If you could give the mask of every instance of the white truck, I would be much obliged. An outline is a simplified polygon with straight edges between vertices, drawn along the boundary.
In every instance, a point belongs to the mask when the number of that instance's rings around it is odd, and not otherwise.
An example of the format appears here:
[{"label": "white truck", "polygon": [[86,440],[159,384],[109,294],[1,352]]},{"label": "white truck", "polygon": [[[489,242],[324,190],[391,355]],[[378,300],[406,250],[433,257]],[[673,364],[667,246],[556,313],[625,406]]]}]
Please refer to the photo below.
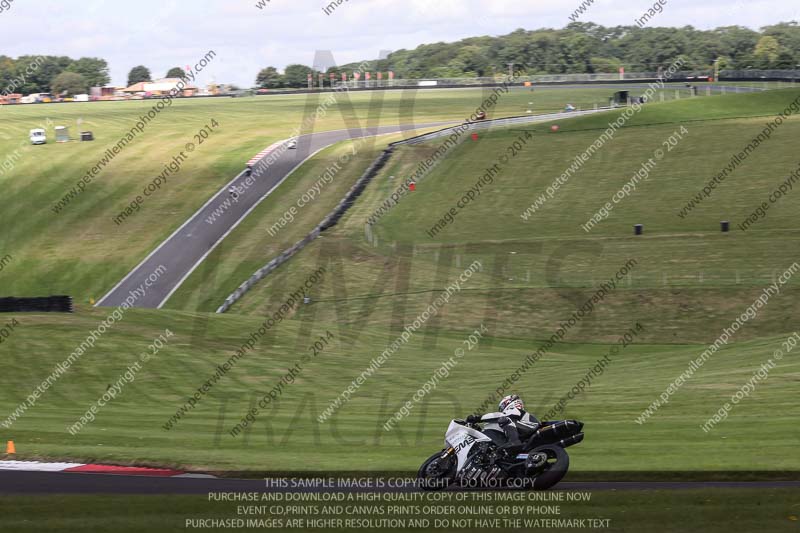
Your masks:
[{"label": "white truck", "polygon": [[46,144],[47,141],[45,129],[37,128],[30,130],[29,138],[32,145]]}]

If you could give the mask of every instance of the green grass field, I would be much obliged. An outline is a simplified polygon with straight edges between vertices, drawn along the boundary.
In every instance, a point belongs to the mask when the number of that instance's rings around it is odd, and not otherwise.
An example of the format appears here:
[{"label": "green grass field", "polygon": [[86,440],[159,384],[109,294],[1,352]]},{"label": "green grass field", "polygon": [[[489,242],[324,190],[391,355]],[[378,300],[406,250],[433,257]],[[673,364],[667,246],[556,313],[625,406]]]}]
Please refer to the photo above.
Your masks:
[{"label": "green grass field", "polygon": [[[0,224],[7,229],[0,237],[0,248],[15,258],[3,271],[16,294],[67,292],[84,301],[100,297],[221,187],[237,174],[251,157],[276,140],[289,137],[305,116],[314,112],[326,96],[289,95],[269,97],[177,100],[160,114],[59,215],[50,210],[146,112],[157,102],[143,101],[4,106],[0,140],[0,181],[8,207],[0,212]],[[451,91],[399,91],[338,95],[336,104],[313,127],[318,131],[372,124],[407,124],[466,119],[492,91],[470,89]],[[568,101],[586,107],[607,102],[609,89],[588,88],[536,93],[517,88],[500,99],[491,116],[522,115],[529,108],[538,113],[560,110]],[[119,227],[111,221],[190,142],[196,142],[193,136],[214,118],[220,125],[207,142],[197,147],[179,173],[158,193],[149,198],[139,213]],[[80,130],[93,130],[96,142],[55,144],[52,126],[48,127],[49,145],[33,147],[26,144],[29,130],[49,120],[55,125],[67,125],[75,138]]]},{"label": "green grass field", "polygon": [[[518,215],[596,138],[614,114],[559,121],[560,133],[551,135],[548,124],[481,134],[479,142],[466,141],[372,228],[372,240],[365,233],[365,220],[436,144],[401,148],[341,223],[256,287],[225,316],[210,314],[233,287],[320,221],[390,137],[360,152],[355,164],[275,240],[266,237],[266,229],[348,143],[327,149],[297,172],[239,226],[162,311],[132,310],[10,429],[0,427],[0,440],[15,439],[19,458],[55,458],[175,466],[203,470],[413,470],[439,446],[449,418],[468,414],[629,258],[638,262],[613,292],[515,385],[533,412],[547,412],[637,321],[645,328],[584,393],[569,403],[563,416],[586,421],[587,440],[571,450],[573,475],[625,476],[658,471],[661,477],[689,472],[797,472],[796,389],[800,371],[793,353],[711,433],[699,429],[796,330],[798,280],[794,279],[644,425],[634,419],[795,259],[798,234],[793,219],[800,197],[789,194],[753,230],[719,234],[719,220],[739,221],[798,164],[792,145],[800,127],[793,117],[692,214],[681,220],[676,213],[768,120],[799,94],[795,89],[751,95],[719,96],[650,104],[527,222]],[[1,273],[4,289],[17,295],[65,292],[76,296],[78,311],[72,316],[23,315],[2,350],[8,355],[0,389],[0,423],[108,313],[85,303],[108,289],[264,145],[286,136],[303,112],[303,96],[270,99],[180,102],[77,200],[56,217],[48,208],[105,145],[48,145],[44,165],[32,149],[3,180],[13,208],[0,214],[5,228],[2,250],[14,257]],[[170,431],[161,427],[224,359],[319,265],[328,269],[324,281],[313,290],[313,305],[304,305],[262,342]],[[209,115],[224,127],[176,179],[176,187],[153,199],[134,220],[118,228],[109,219],[173,150],[188,141]],[[475,259],[483,265],[462,291],[323,425],[315,417],[449,284]],[[424,231],[481,176],[483,168],[525,130],[534,140],[454,222],[433,240]],[[166,327],[176,336],[95,420],[74,437],[66,430]],[[394,432],[382,431],[385,422],[482,323],[490,333]],[[579,227],[619,189],[664,140],[683,125],[689,132],[611,216],[588,234]],[[328,330],[335,337],[332,345],[312,361],[250,430],[235,438],[227,432]],[[413,112],[419,122],[458,117],[480,102],[480,90],[425,93]],[[106,138],[121,133],[145,103],[105,104],[111,112],[85,120]],[[16,138],[34,121],[58,110],[60,120],[75,120],[81,105],[9,109]],[[541,91],[541,111],[558,109],[566,98],[587,105],[609,92],[587,89],[574,92]],[[383,122],[405,118],[398,93],[389,93]],[[530,94],[511,94],[496,114],[515,114]],[[353,96],[359,118],[367,116],[367,95]],[[342,126],[334,113],[324,123],[326,130]],[[633,238],[634,223],[645,223],[646,235]],[[244,145],[241,132],[257,132]]]}]

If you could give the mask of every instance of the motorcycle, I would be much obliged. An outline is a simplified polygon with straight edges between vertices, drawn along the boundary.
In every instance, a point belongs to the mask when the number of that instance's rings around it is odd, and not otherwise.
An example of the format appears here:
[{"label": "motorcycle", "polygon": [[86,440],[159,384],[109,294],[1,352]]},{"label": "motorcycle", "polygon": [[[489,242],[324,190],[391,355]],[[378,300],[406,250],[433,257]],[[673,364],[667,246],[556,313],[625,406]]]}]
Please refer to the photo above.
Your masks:
[{"label": "motorcycle", "polygon": [[569,457],[564,448],[580,443],[584,439],[583,423],[575,420],[550,421],[538,424],[533,433],[525,439],[519,453],[509,454],[505,434],[499,422],[503,413],[491,413],[483,416],[479,422],[470,423],[460,419],[451,420],[445,436],[445,448],[427,459],[420,468],[417,476],[421,488],[428,490],[440,490],[455,485],[465,488],[513,488],[537,490],[545,490],[557,484],[567,473],[569,466]]}]

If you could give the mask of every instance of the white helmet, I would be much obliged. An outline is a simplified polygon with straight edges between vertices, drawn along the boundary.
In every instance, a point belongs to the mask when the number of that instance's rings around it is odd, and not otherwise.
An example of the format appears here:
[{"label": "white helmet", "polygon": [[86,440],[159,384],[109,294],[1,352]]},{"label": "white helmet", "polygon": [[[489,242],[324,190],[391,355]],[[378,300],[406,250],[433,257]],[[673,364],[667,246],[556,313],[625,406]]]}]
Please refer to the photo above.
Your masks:
[{"label": "white helmet", "polygon": [[515,408],[520,411],[524,411],[524,406],[523,402],[519,396],[514,394],[503,397],[499,404],[499,411],[502,412],[511,407]]}]

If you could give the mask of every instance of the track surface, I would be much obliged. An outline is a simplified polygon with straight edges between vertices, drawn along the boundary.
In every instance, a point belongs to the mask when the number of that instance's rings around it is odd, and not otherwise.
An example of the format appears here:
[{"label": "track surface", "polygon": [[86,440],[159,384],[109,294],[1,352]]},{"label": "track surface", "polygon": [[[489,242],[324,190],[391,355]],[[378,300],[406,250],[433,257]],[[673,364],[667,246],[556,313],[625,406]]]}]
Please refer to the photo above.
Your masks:
[{"label": "track surface", "polygon": [[[231,185],[240,186],[246,179],[244,171],[221,189],[187,221],[162,243],[97,303],[97,306],[115,307],[122,304],[128,296],[145,285],[145,280],[162,265],[167,270],[153,283],[147,283],[147,292],[134,303],[135,307],[160,308],[198,266],[247,215],[252,209],[288,177],[294,170],[320,150],[342,141],[392,133],[407,132],[460,123],[453,121],[434,123],[357,128],[307,134],[299,137],[297,150],[287,150],[278,157],[276,162],[268,167],[235,203],[230,201],[228,190]],[[644,83],[592,85],[590,86],[623,89],[643,89],[649,86]],[[547,114],[522,118],[526,123],[553,119],[561,114]],[[725,86],[726,90],[732,92],[761,92],[762,88]],[[565,85],[561,86],[536,86],[536,90],[587,87],[582,85]],[[207,222],[215,211],[217,215],[213,223]],[[719,91],[723,86],[712,86],[712,90]],[[498,126],[503,126],[502,119],[494,122]]]},{"label": "track surface", "polygon": [[[347,140],[408,131],[411,137],[418,130],[462,123],[452,121],[432,123],[373,127],[364,129],[359,128],[307,134],[299,137],[297,149],[286,150],[267,168],[235,203],[231,201],[228,189],[233,185],[240,186],[247,179],[244,172],[240,174],[218,192],[188,220],[152,252],[106,295],[98,301],[97,306],[115,307],[121,305],[129,295],[146,286],[146,294],[134,302],[134,307],[160,308],[198,266],[247,215],[261,201],[288,177],[294,170],[320,150],[337,143]],[[542,115],[533,115],[519,119],[515,123],[544,121],[563,116],[559,113]],[[162,265],[166,270],[154,281],[145,281]],[[506,122],[502,119],[479,124],[482,129],[490,125],[503,126]],[[589,110],[570,114],[574,116],[598,111]],[[213,223],[207,222],[215,211],[217,215]]]},{"label": "track surface", "polygon": [[[423,129],[452,123],[453,122],[400,126],[388,126],[314,133],[299,137],[297,149],[287,150],[257,178],[255,183],[241,195],[236,203],[230,202],[229,186],[240,186],[246,179],[244,172],[240,174],[218,192],[182,226],[160,245],[115,287],[96,304],[111,307],[121,305],[131,292],[143,285],[145,281],[161,264],[167,269],[147,290],[146,295],[135,302],[134,307],[159,308],[213,249],[219,244],[258,203],[278,186],[299,166],[318,151],[336,143],[350,139],[407,131],[414,133],[417,128]],[[218,215],[212,224],[206,221],[216,210]],[[228,208],[223,207],[227,200],[229,204]]]},{"label": "track surface", "polygon": [[[285,492],[285,490],[267,487],[264,479],[247,479],[198,478],[186,477],[158,478],[139,476],[37,472],[0,472],[0,494],[87,494],[92,493],[115,494],[206,494],[210,492]],[[557,490],[584,491],[615,490],[679,490],[729,488],[750,489],[775,488],[800,488],[800,481],[757,482],[565,482],[557,485]],[[343,489],[332,492],[375,492],[375,490]],[[318,488],[294,489],[293,492],[321,492]],[[410,487],[406,489],[389,489],[381,492],[409,492],[415,490]]]}]

